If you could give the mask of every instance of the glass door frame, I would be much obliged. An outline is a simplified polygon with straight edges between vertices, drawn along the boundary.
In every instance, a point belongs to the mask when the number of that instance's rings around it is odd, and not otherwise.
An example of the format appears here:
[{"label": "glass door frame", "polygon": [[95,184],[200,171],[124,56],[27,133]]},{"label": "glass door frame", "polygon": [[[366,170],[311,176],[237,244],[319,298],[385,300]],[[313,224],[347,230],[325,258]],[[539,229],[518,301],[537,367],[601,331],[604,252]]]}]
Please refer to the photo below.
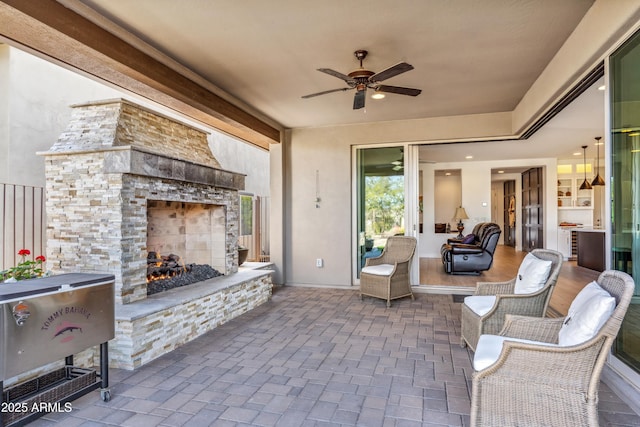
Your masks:
[{"label": "glass door frame", "polygon": [[[611,71],[611,58],[616,51],[631,39],[640,29],[640,24],[622,38],[620,42],[611,48],[604,57],[605,95],[605,110],[604,154],[605,180],[605,216],[606,220],[605,227],[605,250],[607,255],[605,259],[607,269],[615,268],[614,263],[612,245],[613,234],[612,223],[613,203],[612,196],[613,158],[613,130],[612,106],[613,102],[611,89],[614,77]],[[625,381],[635,387],[640,389],[640,374],[623,360],[615,355],[614,349],[617,343],[615,341],[607,359],[607,365]],[[630,386],[610,377],[615,383],[616,388],[623,390]],[[605,371],[603,376],[608,373]]]},{"label": "glass door frame", "polygon": [[360,181],[359,172],[359,151],[365,149],[396,147],[401,146],[404,150],[404,213],[405,235],[416,237],[418,241],[418,245],[412,262],[410,276],[412,285],[419,285],[419,256],[418,207],[418,162],[418,145],[403,143],[395,144],[373,144],[353,145],[351,154],[352,164],[352,208],[351,212],[352,220],[352,237],[351,241],[352,265],[352,285],[359,285],[360,281],[358,276],[359,250],[361,239],[359,227],[359,215],[361,188],[359,188]]}]

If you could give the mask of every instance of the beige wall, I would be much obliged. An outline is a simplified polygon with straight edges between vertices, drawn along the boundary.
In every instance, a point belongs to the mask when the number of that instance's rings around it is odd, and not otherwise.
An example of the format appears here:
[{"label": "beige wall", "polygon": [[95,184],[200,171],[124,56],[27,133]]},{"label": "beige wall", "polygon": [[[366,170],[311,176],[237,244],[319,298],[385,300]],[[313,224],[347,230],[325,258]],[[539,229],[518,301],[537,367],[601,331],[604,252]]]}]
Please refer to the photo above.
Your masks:
[{"label": "beige wall", "polygon": [[261,149],[220,132],[189,121],[171,111],[158,106],[138,97],[107,86],[0,42],[0,183],[8,183],[35,186],[44,186],[44,158],[35,154],[39,151],[47,151],[54,143],[68,124],[71,114],[71,105],[93,101],[124,97],[175,119],[189,123],[210,133],[208,137],[209,145],[224,169],[246,174],[246,191],[261,196],[269,196],[269,153]]},{"label": "beige wall", "polygon": [[[513,112],[437,118],[291,130],[285,149],[287,159],[281,171],[272,170],[272,174],[286,176],[284,190],[283,243],[284,283],[300,285],[308,284],[338,286],[352,286],[352,246],[353,233],[351,146],[364,144],[421,143],[449,141],[504,139],[521,132],[565,92],[600,61],[621,35],[631,30],[640,15],[640,2],[598,0],[558,55],[550,64]],[[491,185],[490,168],[504,167],[511,162],[457,165],[462,171],[462,202],[473,221],[491,218]],[[557,248],[557,218],[555,191],[546,191],[546,247]],[[425,233],[420,243],[419,256],[434,256],[440,243],[428,235],[434,222],[433,213],[424,212]],[[555,159],[533,159],[529,165],[545,167],[545,181],[555,183],[557,179]],[[320,208],[315,208],[315,170],[320,174]],[[426,176],[423,187],[425,197],[433,193],[433,185]],[[315,258],[323,258],[325,267],[315,268]],[[514,159],[513,163],[522,166],[524,162]]]},{"label": "beige wall", "polygon": [[6,132],[0,133],[0,151],[3,155],[0,166],[0,183],[7,183],[43,187],[45,182],[44,175],[44,158],[36,155],[38,151],[47,151],[67,126],[71,113],[70,105],[91,100],[110,98],[121,96],[119,92],[14,48],[0,44],[0,67],[7,79],[1,84],[7,88],[0,98],[0,111],[3,115],[0,121],[6,128]]}]

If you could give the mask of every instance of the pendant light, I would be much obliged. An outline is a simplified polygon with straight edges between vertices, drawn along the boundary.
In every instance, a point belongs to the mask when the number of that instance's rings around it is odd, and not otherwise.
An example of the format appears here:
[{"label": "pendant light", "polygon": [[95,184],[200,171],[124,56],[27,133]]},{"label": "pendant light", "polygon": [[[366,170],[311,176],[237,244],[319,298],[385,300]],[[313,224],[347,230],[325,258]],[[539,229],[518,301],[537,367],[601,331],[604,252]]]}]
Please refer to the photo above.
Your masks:
[{"label": "pendant light", "polygon": [[600,176],[599,171],[599,151],[600,141],[601,137],[595,137],[596,141],[597,152],[596,163],[596,170],[597,174],[596,176],[591,183],[592,186],[603,186],[606,184],[605,183],[604,179]]},{"label": "pendant light", "polygon": [[586,178],[586,150],[587,146],[585,145],[586,146],[582,146],[583,150],[583,156],[584,176],[584,180],[579,189],[582,190],[587,190],[592,189],[592,187],[588,180]]}]

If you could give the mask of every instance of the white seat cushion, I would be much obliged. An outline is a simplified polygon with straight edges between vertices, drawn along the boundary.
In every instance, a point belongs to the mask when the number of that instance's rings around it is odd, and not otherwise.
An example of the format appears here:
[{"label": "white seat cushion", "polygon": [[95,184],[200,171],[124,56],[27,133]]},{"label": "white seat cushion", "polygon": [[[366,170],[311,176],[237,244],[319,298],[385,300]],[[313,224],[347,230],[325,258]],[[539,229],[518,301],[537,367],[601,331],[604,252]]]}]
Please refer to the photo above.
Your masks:
[{"label": "white seat cushion", "polygon": [[591,282],[576,296],[569,309],[564,323],[559,332],[558,338],[560,346],[569,346],[581,344],[595,336],[614,311],[616,303],[615,298],[610,295],[607,291],[603,289],[595,282]]},{"label": "white seat cushion", "polygon": [[543,288],[550,274],[552,263],[550,260],[543,260],[530,253],[525,256],[520,266],[516,278],[514,290],[514,294],[527,294],[536,292]]},{"label": "white seat cushion", "polygon": [[482,334],[479,338],[473,360],[473,366],[476,371],[479,371],[485,369],[495,363],[498,359],[502,350],[504,340],[533,344],[550,347],[558,347],[558,345],[528,340],[512,338],[503,336]]},{"label": "white seat cushion", "polygon": [[474,295],[465,297],[464,304],[476,314],[479,316],[483,316],[491,310],[495,303],[496,299],[496,295]]},{"label": "white seat cushion", "polygon": [[361,271],[361,273],[365,273],[374,275],[385,276],[390,276],[393,271],[395,265],[385,264],[376,265],[368,266],[364,267]]}]

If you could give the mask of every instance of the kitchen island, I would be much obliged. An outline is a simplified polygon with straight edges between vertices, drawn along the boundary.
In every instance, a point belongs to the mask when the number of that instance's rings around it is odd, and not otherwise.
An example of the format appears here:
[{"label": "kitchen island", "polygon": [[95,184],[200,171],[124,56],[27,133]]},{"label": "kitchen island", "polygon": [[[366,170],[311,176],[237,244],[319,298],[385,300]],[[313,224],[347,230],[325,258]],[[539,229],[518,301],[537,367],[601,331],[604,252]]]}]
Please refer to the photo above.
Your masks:
[{"label": "kitchen island", "polygon": [[605,230],[588,227],[576,228],[577,236],[577,265],[597,271],[604,271],[606,266],[605,257]]}]

